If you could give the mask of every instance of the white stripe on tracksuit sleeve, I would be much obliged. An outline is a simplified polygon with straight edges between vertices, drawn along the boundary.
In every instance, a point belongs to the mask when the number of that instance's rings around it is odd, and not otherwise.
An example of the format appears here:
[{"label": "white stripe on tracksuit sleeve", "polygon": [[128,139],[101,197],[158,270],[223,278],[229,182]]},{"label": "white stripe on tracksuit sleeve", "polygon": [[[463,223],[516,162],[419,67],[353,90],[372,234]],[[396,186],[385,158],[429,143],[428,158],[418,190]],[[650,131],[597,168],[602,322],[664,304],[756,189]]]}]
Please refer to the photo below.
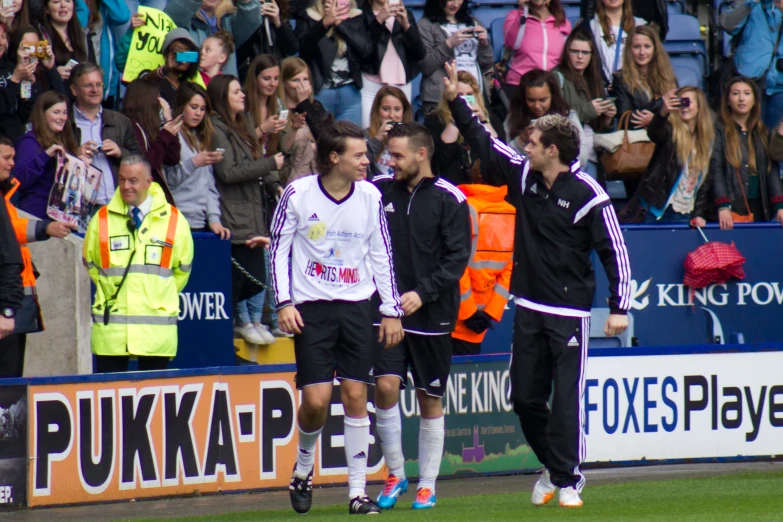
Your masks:
[{"label": "white stripe on tracksuit sleeve", "polygon": [[371,235],[369,256],[375,284],[381,299],[380,313],[388,317],[402,317],[404,313],[401,307],[401,302],[394,273],[391,241],[382,199],[378,199],[375,215],[375,224],[376,228]]},{"label": "white stripe on tracksuit sleeve", "polygon": [[270,263],[271,281],[275,292],[276,308],[280,308],[292,302],[291,294],[289,256],[298,222],[297,216],[293,209],[291,199],[295,194],[294,185],[289,185],[280,199],[274,214],[271,230]]}]

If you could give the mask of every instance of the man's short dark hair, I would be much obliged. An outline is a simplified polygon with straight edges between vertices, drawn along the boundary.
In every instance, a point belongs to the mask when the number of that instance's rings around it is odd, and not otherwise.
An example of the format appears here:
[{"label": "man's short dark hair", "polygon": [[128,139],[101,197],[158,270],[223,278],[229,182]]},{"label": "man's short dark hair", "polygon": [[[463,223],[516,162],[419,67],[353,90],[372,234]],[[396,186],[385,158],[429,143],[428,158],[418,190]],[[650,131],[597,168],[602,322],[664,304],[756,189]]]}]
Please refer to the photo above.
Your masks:
[{"label": "man's short dark hair", "polygon": [[89,74],[96,71],[100,72],[102,78],[103,76],[103,71],[101,67],[97,65],[90,62],[84,62],[75,66],[71,72],[70,77],[70,82],[74,83],[80,78],[85,75]]},{"label": "man's short dark hair", "polygon": [[578,128],[566,117],[555,114],[540,117],[534,124],[534,128],[541,132],[541,142],[544,147],[548,147],[553,145],[557,147],[559,154],[559,160],[564,165],[569,165],[578,157],[580,150],[580,133]]},{"label": "man's short dark hair", "polygon": [[425,126],[417,122],[412,121],[405,123],[400,123],[392,126],[387,135],[387,139],[398,138],[408,138],[410,147],[415,150],[422,148],[426,149],[430,160],[434,154],[434,140]]},{"label": "man's short dark hair", "polygon": [[333,124],[324,130],[317,140],[316,149],[316,159],[315,157],[317,171],[323,176],[327,175],[334,166],[330,159],[331,152],[341,155],[345,152],[347,140],[351,138],[365,140],[364,134],[360,127],[348,121],[338,121]]},{"label": "man's short dark hair", "polygon": [[7,146],[13,148],[14,148],[14,144],[13,143],[8,137],[4,136],[0,136],[0,146]]}]

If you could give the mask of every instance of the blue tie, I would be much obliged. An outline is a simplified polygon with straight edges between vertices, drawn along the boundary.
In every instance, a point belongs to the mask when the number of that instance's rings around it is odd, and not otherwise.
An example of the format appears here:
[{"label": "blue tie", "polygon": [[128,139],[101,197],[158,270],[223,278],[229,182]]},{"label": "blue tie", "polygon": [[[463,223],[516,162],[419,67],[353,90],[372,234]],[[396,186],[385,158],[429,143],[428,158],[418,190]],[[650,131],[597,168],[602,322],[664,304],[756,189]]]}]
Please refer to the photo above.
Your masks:
[{"label": "blue tie", "polygon": [[141,210],[137,207],[133,207],[131,211],[132,218],[134,222],[136,230],[140,229],[142,222]]}]

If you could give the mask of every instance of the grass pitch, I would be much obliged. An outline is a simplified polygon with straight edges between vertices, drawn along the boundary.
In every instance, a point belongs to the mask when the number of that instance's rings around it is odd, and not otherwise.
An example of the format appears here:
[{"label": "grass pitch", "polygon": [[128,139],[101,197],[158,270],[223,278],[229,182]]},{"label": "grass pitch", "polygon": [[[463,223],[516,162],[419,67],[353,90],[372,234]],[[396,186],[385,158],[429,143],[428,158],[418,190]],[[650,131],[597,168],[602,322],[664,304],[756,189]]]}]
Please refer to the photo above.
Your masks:
[{"label": "grass pitch", "polygon": [[[783,521],[783,472],[722,475],[712,477],[659,481],[640,481],[592,486],[588,485],[582,495],[585,505],[582,509],[565,509],[557,506],[557,497],[546,506],[537,508],[531,505],[528,494],[487,494],[439,499],[437,507],[432,510],[416,511],[410,510],[415,482],[407,495],[402,496],[395,509],[383,512],[378,518],[383,520],[426,521],[480,521],[536,519],[540,520],[637,521]],[[348,520],[347,501],[342,506],[315,507],[303,518],[290,510],[235,513],[218,516],[168,519],[149,519],[158,522],[162,520],[204,522],[250,522],[298,520]]]}]

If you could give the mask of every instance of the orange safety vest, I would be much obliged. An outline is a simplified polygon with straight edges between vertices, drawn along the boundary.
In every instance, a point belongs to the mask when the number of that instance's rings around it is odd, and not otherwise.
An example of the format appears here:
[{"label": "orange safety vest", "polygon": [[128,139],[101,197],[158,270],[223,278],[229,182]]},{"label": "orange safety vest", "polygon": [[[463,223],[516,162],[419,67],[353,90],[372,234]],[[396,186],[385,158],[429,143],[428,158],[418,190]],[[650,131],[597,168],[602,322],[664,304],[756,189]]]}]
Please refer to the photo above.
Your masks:
[{"label": "orange safety vest", "polygon": [[467,268],[460,280],[460,288],[461,300],[457,324],[451,337],[474,343],[481,343],[486,332],[478,334],[467,328],[464,321],[469,318],[478,310],[482,310],[495,320],[499,322],[510,296],[509,289],[513,264],[513,254],[515,223],[515,208],[504,200],[508,191],[507,187],[494,187],[486,185],[475,184],[457,186],[467,197],[471,221],[471,258]]},{"label": "orange safety vest", "polygon": [[11,178],[10,183],[11,187],[5,195],[5,204],[20,247],[23,264],[22,278],[24,289],[24,299],[21,311],[17,311],[17,323],[15,327],[15,333],[27,333],[43,330],[43,324],[36,292],[36,279],[31,255],[27,244],[35,241],[35,233],[37,218],[20,216],[17,208],[11,203],[11,199],[21,184],[17,179]]}]

